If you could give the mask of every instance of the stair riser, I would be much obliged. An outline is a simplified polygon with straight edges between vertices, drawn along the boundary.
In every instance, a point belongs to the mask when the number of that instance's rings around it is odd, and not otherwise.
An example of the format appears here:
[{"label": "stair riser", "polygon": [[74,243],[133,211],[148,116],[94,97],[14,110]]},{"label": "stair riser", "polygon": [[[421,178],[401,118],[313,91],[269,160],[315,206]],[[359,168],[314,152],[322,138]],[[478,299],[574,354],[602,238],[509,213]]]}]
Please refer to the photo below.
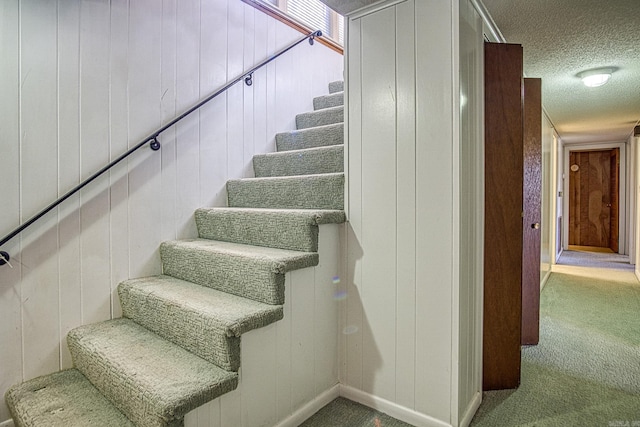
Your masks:
[{"label": "stair riser", "polygon": [[344,176],[340,174],[333,174],[329,175],[314,175],[306,177],[295,177],[287,179],[268,178],[239,180],[232,180],[227,182],[228,203],[230,207],[248,207],[294,209],[326,209],[343,210],[344,204]]},{"label": "stair riser", "polygon": [[337,82],[333,82],[329,83],[329,91],[331,94],[344,91],[344,82],[342,81],[335,81]]},{"label": "stair riser", "polygon": [[298,152],[279,153],[274,155],[256,155],[253,159],[254,172],[256,177],[265,177],[290,176],[344,172],[343,146],[336,146],[319,149],[307,150],[298,150]]},{"label": "stair riser", "polygon": [[339,145],[344,143],[344,125],[341,123],[321,127],[311,128],[305,130],[288,132],[276,134],[276,145],[277,151],[281,152],[285,151],[303,149],[326,146]]},{"label": "stair riser", "polygon": [[200,238],[260,246],[308,252],[316,252],[318,243],[318,226],[309,223],[308,219],[300,218],[288,218],[276,215],[267,216],[259,212],[237,215],[206,210],[198,210],[195,216]]},{"label": "stair riser", "polygon": [[[215,253],[194,248],[185,248],[174,242],[166,242],[161,245],[160,250],[164,274],[229,293],[269,304],[282,305],[284,301],[284,271],[274,272],[272,263],[266,261],[254,260],[248,262],[245,257]],[[302,265],[301,268],[317,264],[317,254],[309,254],[304,263],[310,265]]]},{"label": "stair riser", "polygon": [[307,113],[300,114],[296,116],[296,127],[298,130],[321,126],[343,122],[344,118],[343,107],[335,107]]},{"label": "stair riser", "polygon": [[334,107],[344,105],[344,97],[343,93],[336,93],[331,95],[314,98],[313,102],[314,110],[317,110]]},{"label": "stair riser", "polygon": [[[118,291],[123,311],[123,316],[129,318],[166,339],[218,366],[229,371],[237,371],[240,365],[240,337],[227,337],[225,332],[212,325],[196,311],[187,311],[175,304],[171,304],[153,295],[146,294],[133,287],[126,284],[120,284]],[[166,322],[169,318],[172,322]]]}]

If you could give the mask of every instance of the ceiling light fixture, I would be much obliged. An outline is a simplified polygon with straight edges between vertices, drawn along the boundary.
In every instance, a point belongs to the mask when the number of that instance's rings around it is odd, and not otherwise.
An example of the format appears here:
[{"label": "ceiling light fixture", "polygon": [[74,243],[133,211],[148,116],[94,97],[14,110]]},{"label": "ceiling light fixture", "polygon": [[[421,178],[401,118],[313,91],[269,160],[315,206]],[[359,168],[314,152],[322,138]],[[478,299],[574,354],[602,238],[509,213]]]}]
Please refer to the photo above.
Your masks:
[{"label": "ceiling light fixture", "polygon": [[577,75],[582,81],[585,86],[590,87],[596,87],[601,86],[607,83],[615,69],[610,67],[594,69],[583,71],[577,74]]}]

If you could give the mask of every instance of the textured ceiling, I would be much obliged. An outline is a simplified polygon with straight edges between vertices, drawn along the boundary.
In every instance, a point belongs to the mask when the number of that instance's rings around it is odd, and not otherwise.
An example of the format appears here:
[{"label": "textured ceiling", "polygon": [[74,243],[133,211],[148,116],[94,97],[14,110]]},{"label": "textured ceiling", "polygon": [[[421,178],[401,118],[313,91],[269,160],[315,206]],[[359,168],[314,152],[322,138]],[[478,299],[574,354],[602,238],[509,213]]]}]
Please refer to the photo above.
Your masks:
[{"label": "textured ceiling", "polygon": [[[527,77],[542,77],[543,105],[562,140],[566,143],[623,141],[627,139],[640,119],[640,0],[481,0],[507,42],[522,44],[524,53],[524,70]],[[608,84],[595,88],[586,88],[575,75],[581,71],[604,66],[617,68]]]},{"label": "textured ceiling", "polygon": [[380,0],[320,0],[325,4],[338,13],[345,16],[366,6],[370,5],[379,1]]}]

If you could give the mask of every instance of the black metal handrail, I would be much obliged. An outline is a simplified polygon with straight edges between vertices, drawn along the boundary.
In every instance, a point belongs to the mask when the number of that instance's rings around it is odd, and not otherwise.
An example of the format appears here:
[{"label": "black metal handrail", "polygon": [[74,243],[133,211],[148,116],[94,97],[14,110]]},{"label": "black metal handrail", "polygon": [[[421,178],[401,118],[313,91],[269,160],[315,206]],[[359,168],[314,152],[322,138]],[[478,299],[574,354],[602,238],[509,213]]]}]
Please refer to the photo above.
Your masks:
[{"label": "black metal handrail", "polygon": [[[253,82],[252,78],[254,72],[306,40],[313,46],[315,37],[322,37],[322,32],[318,30],[309,34],[292,44],[274,54],[228,83],[224,86],[163,126],[82,182],[15,229],[0,241],[0,248],[35,222],[107,171],[117,164],[148,143],[150,148],[154,151],[160,150],[159,135],[169,128],[242,80],[250,87]],[[10,255],[5,251],[0,251],[0,266],[9,263]]]}]

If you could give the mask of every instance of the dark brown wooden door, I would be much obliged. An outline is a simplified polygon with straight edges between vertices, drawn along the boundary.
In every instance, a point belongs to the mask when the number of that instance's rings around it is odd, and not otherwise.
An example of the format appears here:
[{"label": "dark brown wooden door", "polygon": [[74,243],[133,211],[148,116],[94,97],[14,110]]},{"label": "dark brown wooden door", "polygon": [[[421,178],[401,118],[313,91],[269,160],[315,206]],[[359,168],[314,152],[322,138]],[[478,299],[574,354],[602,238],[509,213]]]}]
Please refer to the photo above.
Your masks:
[{"label": "dark brown wooden door", "polygon": [[570,152],[569,185],[569,245],[609,248],[618,252],[618,218],[619,152],[618,148],[610,150],[576,151]]},{"label": "dark brown wooden door", "polygon": [[521,355],[522,275],[523,143],[522,84],[522,49],[521,45],[485,43],[485,234],[483,352],[483,390],[514,388],[520,384]]},{"label": "dark brown wooden door", "polygon": [[526,345],[533,345],[538,344],[539,338],[540,282],[541,231],[540,226],[541,221],[542,161],[542,116],[541,93],[541,79],[524,78],[524,129],[523,152],[524,158],[523,209],[522,294],[522,331],[521,344]]}]

